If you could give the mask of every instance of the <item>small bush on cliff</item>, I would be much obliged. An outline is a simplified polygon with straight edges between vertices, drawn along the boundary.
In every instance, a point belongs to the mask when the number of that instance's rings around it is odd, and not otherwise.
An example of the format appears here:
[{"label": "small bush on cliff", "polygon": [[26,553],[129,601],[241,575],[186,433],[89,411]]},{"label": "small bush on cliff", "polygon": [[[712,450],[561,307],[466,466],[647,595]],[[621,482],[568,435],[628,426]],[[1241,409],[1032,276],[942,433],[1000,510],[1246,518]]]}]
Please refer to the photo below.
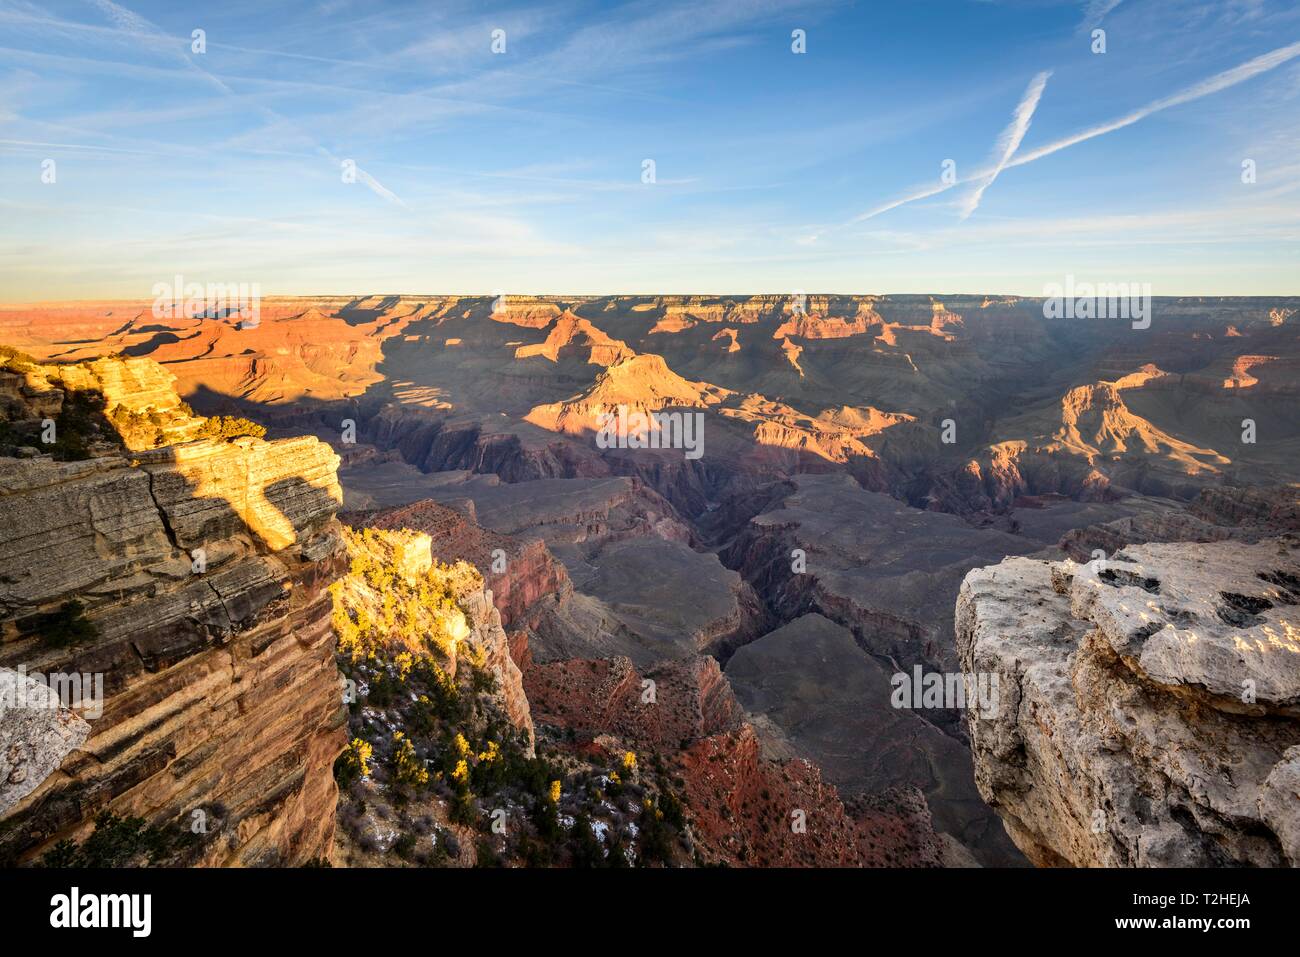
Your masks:
[{"label": "small bush on cliff", "polygon": [[429,783],[429,773],[424,764],[417,756],[413,743],[403,732],[394,732],[395,747],[393,754],[393,769],[395,778],[400,783],[415,788],[422,788]]},{"label": "small bush on cliff", "polygon": [[38,364],[35,358],[10,346],[0,345],[0,369],[7,369],[24,372],[34,369]]},{"label": "small bush on cliff", "polygon": [[163,420],[159,414],[152,410],[142,412],[130,409],[119,403],[107,415],[108,420],[133,449],[148,446],[159,447],[166,443],[165,436],[162,427]]},{"label": "small bush on cliff", "polygon": [[334,767],[335,777],[341,788],[345,789],[358,780],[370,774],[369,761],[373,754],[373,745],[358,737],[354,737],[337,760]]},{"label": "small bush on cliff", "polygon": [[148,825],[142,817],[120,817],[105,809],[95,817],[95,831],[79,845],[69,840],[60,841],[41,859],[44,867],[110,868],[153,866],[162,863],[177,851],[184,841],[183,833]]},{"label": "small bush on cliff", "polygon": [[266,428],[243,417],[225,416],[214,416],[204,420],[197,433],[200,438],[229,439],[245,436],[251,436],[257,438],[263,438],[266,434]]}]

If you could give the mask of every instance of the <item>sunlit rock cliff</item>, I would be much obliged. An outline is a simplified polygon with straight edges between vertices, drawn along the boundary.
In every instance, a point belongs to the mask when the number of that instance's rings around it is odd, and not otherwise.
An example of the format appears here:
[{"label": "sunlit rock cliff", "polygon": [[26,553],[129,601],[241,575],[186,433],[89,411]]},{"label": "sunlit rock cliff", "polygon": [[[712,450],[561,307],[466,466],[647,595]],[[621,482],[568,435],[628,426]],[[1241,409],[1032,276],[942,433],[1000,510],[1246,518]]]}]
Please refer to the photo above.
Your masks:
[{"label": "sunlit rock cliff", "polygon": [[[303,863],[328,855],[333,841],[337,789],[330,770],[346,739],[327,588],[343,569],[336,454],[312,437],[267,442],[228,423],[223,431],[190,414],[171,389],[172,376],[150,359],[103,359],[75,366],[41,366],[10,358],[0,380],[7,453],[0,461],[0,675],[81,675],[81,705],[20,724],[31,708],[0,703],[9,751],[0,781],[0,858],[11,863],[35,860],[61,840],[84,840],[102,810],[186,835],[183,862],[214,865]],[[102,679],[103,699],[88,702],[96,681]]]}]

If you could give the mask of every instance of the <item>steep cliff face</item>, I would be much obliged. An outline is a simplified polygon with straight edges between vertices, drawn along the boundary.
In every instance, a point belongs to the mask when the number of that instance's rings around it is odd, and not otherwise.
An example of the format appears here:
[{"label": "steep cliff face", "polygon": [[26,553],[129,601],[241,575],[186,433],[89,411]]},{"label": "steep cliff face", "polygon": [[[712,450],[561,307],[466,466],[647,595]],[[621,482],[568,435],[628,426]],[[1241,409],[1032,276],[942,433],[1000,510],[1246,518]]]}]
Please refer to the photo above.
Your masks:
[{"label": "steep cliff face", "polygon": [[48,388],[35,408],[20,389],[6,392],[9,424],[22,426],[25,414],[58,414],[77,401],[101,413],[59,424],[84,429],[85,459],[60,461],[29,447],[22,458],[0,457],[0,511],[10,518],[0,528],[0,668],[102,681],[102,709],[86,702],[62,719],[67,745],[57,762],[32,763],[0,809],[0,860],[30,862],[60,839],[83,840],[97,812],[108,810],[192,835],[185,861],[210,865],[297,864],[330,854],[337,789],[330,771],[346,735],[326,587],[345,569],[335,513],[341,500],[334,452],[314,439],[198,438],[203,425],[176,398],[169,374],[149,360],[105,360],[80,365],[39,367]]},{"label": "steep cliff face", "polygon": [[968,574],[957,602],[957,638],[964,671],[998,675],[1000,707],[991,713],[967,711],[979,791],[1002,817],[1013,840],[1037,865],[1146,866],[1300,865],[1300,640],[1296,610],[1300,603],[1300,542],[1277,538],[1254,544],[1234,542],[1131,545],[1104,562],[1081,565],[1012,558]]}]

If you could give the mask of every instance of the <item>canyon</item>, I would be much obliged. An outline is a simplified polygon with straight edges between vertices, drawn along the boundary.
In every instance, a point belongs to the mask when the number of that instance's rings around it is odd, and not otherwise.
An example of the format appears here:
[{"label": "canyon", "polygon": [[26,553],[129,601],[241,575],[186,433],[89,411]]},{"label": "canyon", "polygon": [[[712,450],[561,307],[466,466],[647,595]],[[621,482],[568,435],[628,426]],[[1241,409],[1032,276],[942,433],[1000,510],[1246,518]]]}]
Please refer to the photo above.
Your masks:
[{"label": "canyon", "polygon": [[[646,852],[655,811],[682,806],[653,860],[673,864],[869,866],[1295,864],[1296,811],[1293,580],[1300,472],[1300,356],[1294,299],[1155,299],[1150,329],[1120,321],[1047,319],[1039,299],[930,296],[370,297],[263,300],[255,328],[225,317],[154,317],[148,301],[0,306],[4,412],[0,483],[10,521],[0,539],[0,679],[15,671],[104,673],[105,714],[91,722],[64,708],[32,718],[0,773],[0,853],[30,863],[62,840],[85,840],[102,809],[159,822],[207,821],[184,860],[203,864],[410,863],[410,844],[444,864],[573,862],[578,820],[600,838],[599,860]],[[335,652],[341,607],[353,623],[382,617],[383,594],[354,586],[360,566],[391,564],[402,594],[436,585],[464,619],[459,652],[428,653],[474,709],[429,714],[366,698],[404,668],[391,647],[354,666]],[[914,670],[1000,676],[1001,708],[989,719],[957,706],[895,708],[890,681]],[[702,456],[667,447],[600,447],[598,417],[619,412],[702,415]],[[414,807],[393,801],[386,769],[340,786],[332,769],[359,738],[385,767],[402,768],[398,730],[435,775]],[[1172,590],[1156,604],[1174,632],[1201,636],[1194,655],[1095,597],[1128,594],[1150,577]],[[479,815],[490,816],[489,792],[515,827],[486,832],[454,811],[465,792],[441,762],[462,732]],[[488,773],[492,745],[507,750],[519,777],[558,774],[557,839],[538,815],[547,798]],[[74,599],[96,637],[53,648],[41,635]],[[1208,589],[1271,603],[1244,631],[1228,619],[1245,611],[1188,604]],[[87,433],[76,449],[41,442],[43,421]],[[220,416],[252,419],[267,435],[211,435]],[[633,785],[610,776],[629,753],[639,757]],[[1240,768],[1212,764],[1223,749],[1244,749]],[[1241,679],[1254,681],[1254,702],[1232,706]],[[1233,584],[1243,563],[1272,579]],[[1181,741],[1177,767],[1157,744]]]}]

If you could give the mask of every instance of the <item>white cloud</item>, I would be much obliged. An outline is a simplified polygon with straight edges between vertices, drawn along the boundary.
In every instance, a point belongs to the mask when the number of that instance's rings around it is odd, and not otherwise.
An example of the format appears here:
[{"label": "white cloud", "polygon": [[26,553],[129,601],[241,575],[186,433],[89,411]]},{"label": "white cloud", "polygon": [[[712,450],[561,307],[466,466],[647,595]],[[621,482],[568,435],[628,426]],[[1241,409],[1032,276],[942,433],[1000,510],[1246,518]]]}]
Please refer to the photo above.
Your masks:
[{"label": "white cloud", "polygon": [[1090,31],[1099,26],[1104,18],[1120,4],[1123,0],[1088,0],[1085,6],[1081,30]]}]

